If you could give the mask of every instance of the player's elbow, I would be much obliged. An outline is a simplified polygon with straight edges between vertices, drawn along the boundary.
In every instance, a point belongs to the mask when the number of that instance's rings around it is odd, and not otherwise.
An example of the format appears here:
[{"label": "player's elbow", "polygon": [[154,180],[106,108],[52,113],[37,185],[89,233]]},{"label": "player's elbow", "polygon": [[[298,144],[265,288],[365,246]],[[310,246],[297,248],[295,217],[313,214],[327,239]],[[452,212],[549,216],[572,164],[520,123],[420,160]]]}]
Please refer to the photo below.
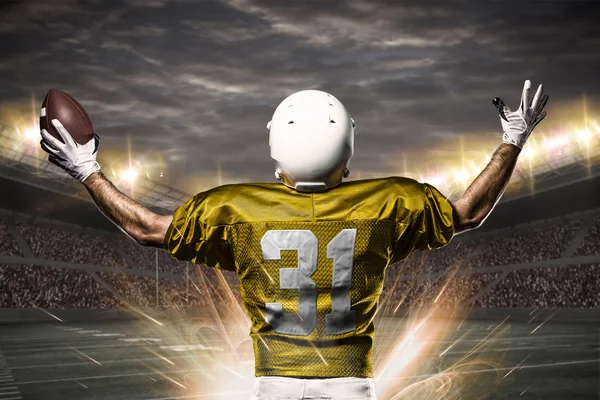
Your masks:
[{"label": "player's elbow", "polygon": [[166,234],[169,226],[172,221],[173,217],[172,215],[165,216],[157,215],[153,215],[138,231],[134,237],[137,243],[143,246],[163,248]]},{"label": "player's elbow", "polygon": [[453,217],[455,230],[456,233],[460,233],[469,230],[475,229],[481,226],[484,220],[485,220],[485,216],[475,210],[466,203],[462,199],[452,203],[454,213]]}]

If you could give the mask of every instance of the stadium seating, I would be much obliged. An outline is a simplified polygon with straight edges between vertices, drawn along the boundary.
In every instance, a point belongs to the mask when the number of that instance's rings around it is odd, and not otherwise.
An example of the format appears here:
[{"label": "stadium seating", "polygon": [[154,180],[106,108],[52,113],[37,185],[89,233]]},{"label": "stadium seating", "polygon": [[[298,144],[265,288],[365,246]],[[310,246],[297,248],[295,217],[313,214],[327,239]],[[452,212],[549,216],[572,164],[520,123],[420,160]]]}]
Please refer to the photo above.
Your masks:
[{"label": "stadium seating", "polygon": [[127,267],[125,262],[112,248],[110,242],[101,237],[80,233],[71,232],[67,230],[43,225],[34,225],[28,222],[18,221],[15,224],[21,234],[25,239],[33,252],[38,258],[49,260],[121,267]]},{"label": "stadium seating", "polygon": [[594,224],[588,232],[584,239],[583,243],[581,244],[576,253],[576,255],[581,256],[589,255],[600,254],[600,217],[595,219]]},{"label": "stadium seating", "polygon": [[84,271],[27,265],[0,265],[0,308],[115,308],[121,305],[111,292],[105,289]]},{"label": "stadium seating", "polygon": [[[8,224],[0,220],[0,256],[23,257],[25,252],[18,245],[24,241],[37,259],[44,260],[44,265],[0,264],[0,308],[91,308],[142,307],[208,307],[212,304],[224,310],[234,301],[241,302],[236,274],[176,260],[161,250],[140,246],[125,235],[100,235],[87,230],[78,232],[59,224],[34,223],[29,220],[15,220],[14,225],[22,237],[21,242],[12,237]],[[432,251],[416,252],[404,261],[388,267],[380,305],[387,310],[395,310],[401,307],[457,307],[462,306],[485,307],[592,308],[600,308],[600,266],[596,264],[570,266],[567,259],[562,267],[532,268],[528,263],[561,258],[568,245],[577,246],[575,257],[600,254],[600,216],[585,234],[579,233],[581,244],[572,243],[583,222],[576,218],[557,220],[493,232],[458,236],[446,247]],[[81,264],[81,269],[63,269],[55,262],[66,262]],[[155,272],[158,264],[158,300]]]},{"label": "stadium seating", "polygon": [[0,218],[0,255],[15,256],[23,256],[22,252],[15,241],[9,233],[7,227],[4,222]]},{"label": "stadium seating", "polygon": [[497,285],[489,292],[475,302],[476,307],[490,307],[549,308],[600,308],[600,264],[591,265],[580,265],[557,268],[529,269],[512,271]]}]

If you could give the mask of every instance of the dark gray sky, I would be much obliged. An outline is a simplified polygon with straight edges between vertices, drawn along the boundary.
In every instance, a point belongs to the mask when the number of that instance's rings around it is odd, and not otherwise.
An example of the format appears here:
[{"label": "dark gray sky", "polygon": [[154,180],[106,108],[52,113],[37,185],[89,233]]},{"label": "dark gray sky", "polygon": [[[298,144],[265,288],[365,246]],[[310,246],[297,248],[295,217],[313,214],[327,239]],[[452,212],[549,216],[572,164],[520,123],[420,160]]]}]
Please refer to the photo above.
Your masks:
[{"label": "dark gray sky", "polygon": [[429,164],[449,149],[459,149],[461,135],[465,148],[489,155],[499,141],[500,124],[490,98],[501,95],[510,107],[516,108],[524,79],[531,79],[534,85],[543,83],[551,97],[545,124],[556,122],[556,105],[588,95],[592,100],[600,90],[600,3],[591,1],[347,1],[233,0],[211,1],[182,0],[2,1],[0,10],[0,105],[6,123],[31,109],[32,95],[39,105],[49,87],[60,87],[81,101],[90,114],[101,139],[100,160],[123,162],[130,148],[135,159],[143,159],[155,180],[162,169],[164,182],[192,193],[208,185],[220,163],[225,181],[274,181],[265,126],[279,101],[299,89],[316,88],[331,92],[344,103],[357,122],[355,156],[351,162],[352,171],[401,173],[426,160]]}]

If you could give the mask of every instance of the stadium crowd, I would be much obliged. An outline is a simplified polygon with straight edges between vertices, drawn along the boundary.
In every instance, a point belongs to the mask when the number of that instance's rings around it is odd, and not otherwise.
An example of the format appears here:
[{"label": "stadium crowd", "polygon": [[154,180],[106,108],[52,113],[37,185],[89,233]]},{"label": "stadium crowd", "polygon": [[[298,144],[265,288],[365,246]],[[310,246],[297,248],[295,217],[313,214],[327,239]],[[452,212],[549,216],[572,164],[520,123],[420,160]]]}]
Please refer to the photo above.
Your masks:
[{"label": "stadium crowd", "polygon": [[600,217],[597,217],[594,222],[594,224],[587,233],[582,243],[579,247],[576,253],[577,256],[584,256],[591,255],[600,254]]},{"label": "stadium crowd", "polygon": [[[0,307],[80,308],[145,307],[163,306],[180,307],[212,307],[225,310],[241,298],[236,273],[178,261],[163,251],[140,246],[124,235],[111,238],[87,232],[78,232],[60,227],[20,221],[14,223],[23,240],[14,240],[6,224],[0,220],[0,255],[22,257],[24,253],[18,244],[25,241],[36,257],[47,260],[115,267],[122,272],[96,272],[102,285],[86,271],[27,265],[0,265]],[[453,307],[470,304],[477,307],[599,307],[600,268],[597,264],[558,268],[518,269],[511,272],[469,273],[471,268],[517,264],[559,258],[575,236],[582,224],[578,221],[563,222],[506,230],[482,237],[457,237],[446,247],[432,251],[413,253],[408,259],[388,267],[381,300],[382,306],[388,308],[429,306]],[[600,254],[600,218],[597,218],[577,250],[576,255]],[[158,282],[158,300],[155,277],[150,273],[131,274],[131,269],[154,272],[157,265],[160,272],[172,272],[174,281],[161,276]]]},{"label": "stadium crowd", "polygon": [[464,276],[443,275],[436,279],[432,280],[422,280],[416,277],[408,279],[404,278],[399,279],[392,283],[391,287],[387,285],[389,273],[386,277],[386,288],[385,292],[388,296],[384,296],[388,307],[394,310],[401,307],[429,307],[434,305],[438,307],[449,308],[462,306],[466,305],[467,301],[477,294],[489,283],[498,277],[499,273],[490,273],[486,274],[472,274]]},{"label": "stadium crowd", "polygon": [[107,290],[98,283],[85,271],[26,265],[0,265],[0,308],[57,308],[61,309],[70,308],[115,308],[120,305],[118,300]]},{"label": "stadium crowd", "polygon": [[488,308],[507,307],[531,308],[535,307],[544,308],[600,308],[600,264],[592,264],[590,265],[580,265],[557,268],[546,268],[522,270],[515,270],[509,273],[491,290],[475,301],[475,306]]},{"label": "stadium crowd", "polygon": [[400,263],[402,266],[400,269],[403,275],[408,274],[422,274],[435,273],[455,268],[461,267],[478,249],[482,241],[476,239],[468,240],[462,240],[458,237],[451,241],[448,245],[440,248],[428,251],[415,251],[405,260]]},{"label": "stadium crowd", "polygon": [[15,256],[24,256],[13,237],[11,236],[5,223],[0,219],[0,255]]},{"label": "stadium crowd", "polygon": [[101,237],[79,232],[70,232],[69,230],[38,224],[33,225],[27,222],[18,221],[14,223],[36,257],[48,260],[100,265],[105,266],[125,267],[127,266],[123,259],[117,254],[111,246],[110,242]]},{"label": "stadium crowd", "polygon": [[562,221],[555,224],[504,231],[500,234],[490,239],[469,261],[467,266],[474,267],[484,267],[525,263],[559,258],[572,240],[579,229],[581,221]]},{"label": "stadium crowd", "polygon": [[127,305],[139,307],[170,306],[180,306],[185,304],[185,296],[186,290],[185,285],[181,285],[164,279],[158,279],[158,289],[156,279],[152,277],[101,272],[97,274],[115,290],[117,294],[126,299]]},{"label": "stadium crowd", "polygon": [[133,268],[154,271],[158,265],[159,272],[170,272],[176,274],[185,274],[186,262],[180,262],[167,253],[158,249],[141,246],[131,239],[127,237],[123,237],[119,240],[113,240],[115,248],[119,248],[123,250],[127,265]]}]

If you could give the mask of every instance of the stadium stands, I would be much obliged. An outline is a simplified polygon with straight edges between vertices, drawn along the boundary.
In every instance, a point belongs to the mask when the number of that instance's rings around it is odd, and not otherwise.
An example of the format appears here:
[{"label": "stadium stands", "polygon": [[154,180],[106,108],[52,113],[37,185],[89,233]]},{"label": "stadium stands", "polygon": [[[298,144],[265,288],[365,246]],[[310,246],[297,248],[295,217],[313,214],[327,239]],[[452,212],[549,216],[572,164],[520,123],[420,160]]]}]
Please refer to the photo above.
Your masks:
[{"label": "stadium stands", "polygon": [[467,264],[471,267],[480,267],[516,264],[559,258],[581,225],[581,221],[561,221],[550,225],[545,225],[533,228],[506,231],[487,241],[485,245]]},{"label": "stadium stands", "polygon": [[590,265],[578,265],[558,268],[529,269],[512,271],[494,288],[475,302],[475,306],[480,307],[496,308],[500,307],[539,308],[600,308],[600,264],[592,264]]},{"label": "stadium stands", "polygon": [[148,277],[122,274],[102,273],[98,274],[100,278],[113,287],[116,293],[127,301],[131,305],[141,307],[164,306],[186,306],[185,296],[186,290],[185,285],[180,282],[173,282],[163,279],[158,279],[158,292],[156,285],[156,279]]},{"label": "stadium stands", "polygon": [[147,270],[155,270],[157,263],[160,272],[171,272],[175,274],[185,274],[185,264],[179,262],[165,252],[160,250],[141,246],[131,239],[127,238],[120,238],[113,241],[115,247],[123,249],[125,255],[128,259],[128,264],[131,268],[135,268]]},{"label": "stadium stands", "polygon": [[498,273],[491,273],[489,274],[473,274],[465,276],[443,276],[435,280],[421,280],[415,279],[403,280],[399,280],[389,300],[389,304],[394,310],[398,307],[423,307],[430,306],[434,304],[440,307],[448,308],[461,306],[480,291],[483,287],[498,277]]},{"label": "stadium stands", "polygon": [[34,225],[27,222],[18,221],[15,224],[35,255],[39,258],[56,261],[60,261],[122,267],[127,267],[125,262],[112,248],[109,242],[98,236],[93,236],[83,233],[76,233],[70,232],[64,229],[42,225]]},{"label": "stadium stands", "polygon": [[120,306],[119,301],[113,296],[111,292],[105,289],[84,271],[27,265],[0,265],[0,308],[114,308]]},{"label": "stadium stands", "polygon": [[7,227],[4,222],[0,218],[0,255],[17,256],[23,256],[23,255],[16,242],[13,238],[9,233]]},{"label": "stadium stands", "polygon": [[597,217],[594,222],[594,224],[588,232],[584,239],[583,243],[582,243],[577,251],[576,255],[582,256],[589,255],[600,254],[600,217]]},{"label": "stadium stands", "polygon": [[[232,299],[240,301],[237,277],[234,272],[217,270],[176,260],[161,250],[139,246],[124,234],[102,235],[89,230],[76,231],[63,224],[40,223],[13,216],[10,223],[0,220],[0,257],[11,257],[10,265],[0,263],[0,308],[68,308],[163,307],[207,307],[212,303],[222,308],[232,304]],[[475,230],[472,234],[458,236],[446,247],[432,251],[413,253],[407,260],[388,267],[381,303],[384,308],[393,310],[403,307],[437,306],[444,307],[472,306],[483,307],[600,308],[600,263],[577,264],[568,258],[561,259],[564,250],[572,244],[582,225],[582,218],[570,217],[489,232],[479,236]],[[600,254],[600,216],[593,223],[587,232],[581,231],[576,257]],[[18,263],[26,252],[19,248],[19,243],[25,243],[40,263]],[[559,259],[561,266],[541,267],[530,263]],[[76,269],[62,269],[64,261],[76,264]],[[159,276],[158,289],[155,273]]]}]

